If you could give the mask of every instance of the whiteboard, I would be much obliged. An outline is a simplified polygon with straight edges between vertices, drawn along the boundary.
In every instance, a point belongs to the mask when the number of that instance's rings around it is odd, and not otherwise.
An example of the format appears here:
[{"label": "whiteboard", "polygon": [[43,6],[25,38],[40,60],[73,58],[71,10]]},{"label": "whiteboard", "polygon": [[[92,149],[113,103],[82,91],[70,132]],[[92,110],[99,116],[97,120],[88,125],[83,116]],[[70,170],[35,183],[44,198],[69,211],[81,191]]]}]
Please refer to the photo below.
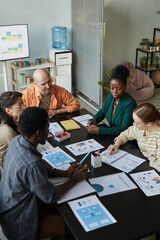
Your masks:
[{"label": "whiteboard", "polygon": [[28,31],[28,25],[26,24],[21,24],[17,25],[12,25],[0,26],[0,61],[12,60],[13,59],[25,58],[29,57],[29,50]]},{"label": "whiteboard", "polygon": [[100,95],[101,91],[98,82],[103,79],[103,34],[103,7],[104,3],[103,0],[72,0],[72,17],[73,55],[73,81],[75,89],[79,91],[87,97],[95,102],[96,104],[101,105],[100,100]]}]

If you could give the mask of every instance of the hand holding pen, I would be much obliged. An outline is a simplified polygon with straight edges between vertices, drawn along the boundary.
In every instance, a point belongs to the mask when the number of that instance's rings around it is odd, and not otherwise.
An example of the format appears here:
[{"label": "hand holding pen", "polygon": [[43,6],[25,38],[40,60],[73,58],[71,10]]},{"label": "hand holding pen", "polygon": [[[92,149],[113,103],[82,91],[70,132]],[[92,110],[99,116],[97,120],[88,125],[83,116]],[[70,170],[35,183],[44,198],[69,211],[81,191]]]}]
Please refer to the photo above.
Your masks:
[{"label": "hand holding pen", "polygon": [[94,119],[90,119],[87,124],[87,128],[88,127],[92,125],[96,125],[96,120]]}]

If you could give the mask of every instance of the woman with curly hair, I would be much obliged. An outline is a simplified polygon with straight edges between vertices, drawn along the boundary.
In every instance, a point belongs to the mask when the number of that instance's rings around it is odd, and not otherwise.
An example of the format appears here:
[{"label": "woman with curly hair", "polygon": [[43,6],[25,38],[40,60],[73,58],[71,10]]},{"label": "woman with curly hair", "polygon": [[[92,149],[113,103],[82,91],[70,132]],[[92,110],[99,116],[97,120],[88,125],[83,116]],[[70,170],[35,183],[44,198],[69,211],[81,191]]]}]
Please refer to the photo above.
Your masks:
[{"label": "woman with curly hair", "polygon": [[[89,120],[87,128],[89,133],[94,134],[117,135],[119,134],[130,126],[132,125],[133,121],[132,115],[133,111],[136,106],[136,103],[134,99],[127,93],[125,91],[127,83],[127,78],[128,78],[130,74],[128,68],[127,68],[123,65],[117,65],[111,77],[110,78],[110,92],[104,105],[103,106],[93,118],[93,119]],[[95,125],[97,124],[104,119],[105,118],[106,118],[108,122],[109,126],[104,127],[102,126],[99,127]]]}]

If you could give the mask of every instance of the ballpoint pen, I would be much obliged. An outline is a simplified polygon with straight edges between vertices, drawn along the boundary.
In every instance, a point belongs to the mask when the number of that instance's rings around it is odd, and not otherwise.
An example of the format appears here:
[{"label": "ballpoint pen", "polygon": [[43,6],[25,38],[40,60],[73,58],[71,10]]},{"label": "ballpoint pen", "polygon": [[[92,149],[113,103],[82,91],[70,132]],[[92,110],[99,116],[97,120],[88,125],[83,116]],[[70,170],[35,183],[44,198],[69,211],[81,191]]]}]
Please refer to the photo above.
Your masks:
[{"label": "ballpoint pen", "polygon": [[90,153],[89,151],[80,162],[81,165],[82,163],[87,157]]}]

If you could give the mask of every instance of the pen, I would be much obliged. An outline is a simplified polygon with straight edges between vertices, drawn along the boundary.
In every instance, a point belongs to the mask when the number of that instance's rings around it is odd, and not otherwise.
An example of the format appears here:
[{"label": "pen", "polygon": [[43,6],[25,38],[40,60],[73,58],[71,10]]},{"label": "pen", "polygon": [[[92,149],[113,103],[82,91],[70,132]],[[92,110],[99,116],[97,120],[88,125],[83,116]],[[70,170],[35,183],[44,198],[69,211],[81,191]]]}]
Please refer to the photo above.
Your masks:
[{"label": "pen", "polygon": [[90,153],[89,151],[80,162],[81,165],[82,163],[87,157]]}]

